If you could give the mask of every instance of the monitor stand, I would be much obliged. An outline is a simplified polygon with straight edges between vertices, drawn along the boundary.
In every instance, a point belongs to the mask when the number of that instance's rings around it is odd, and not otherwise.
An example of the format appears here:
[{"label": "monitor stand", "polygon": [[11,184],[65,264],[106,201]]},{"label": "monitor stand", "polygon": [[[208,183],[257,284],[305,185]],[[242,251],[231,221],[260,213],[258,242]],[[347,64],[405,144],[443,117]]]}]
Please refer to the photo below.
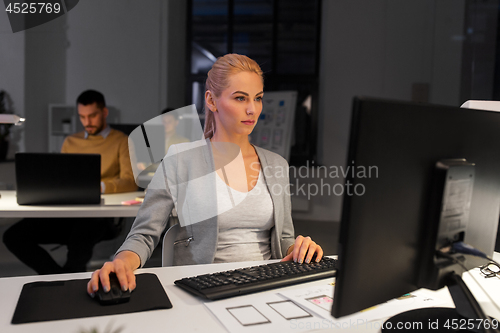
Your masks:
[{"label": "monitor stand", "polygon": [[431,332],[435,333],[446,332],[485,332],[490,333],[499,332],[500,322],[496,319],[486,316],[478,303],[460,276],[454,272],[447,276],[446,284],[455,304],[455,308],[425,308],[413,310],[401,313],[390,318],[383,325],[382,332]]}]

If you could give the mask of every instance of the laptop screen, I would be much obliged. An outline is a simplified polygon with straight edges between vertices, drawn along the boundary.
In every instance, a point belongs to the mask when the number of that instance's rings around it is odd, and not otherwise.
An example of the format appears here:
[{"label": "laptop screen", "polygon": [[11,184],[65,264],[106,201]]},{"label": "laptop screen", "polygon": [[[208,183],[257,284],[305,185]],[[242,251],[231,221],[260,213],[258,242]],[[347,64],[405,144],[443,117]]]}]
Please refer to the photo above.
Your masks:
[{"label": "laptop screen", "polygon": [[17,202],[21,205],[72,204],[100,204],[100,180],[101,156],[97,154],[35,153],[16,153],[15,159],[17,194]]}]

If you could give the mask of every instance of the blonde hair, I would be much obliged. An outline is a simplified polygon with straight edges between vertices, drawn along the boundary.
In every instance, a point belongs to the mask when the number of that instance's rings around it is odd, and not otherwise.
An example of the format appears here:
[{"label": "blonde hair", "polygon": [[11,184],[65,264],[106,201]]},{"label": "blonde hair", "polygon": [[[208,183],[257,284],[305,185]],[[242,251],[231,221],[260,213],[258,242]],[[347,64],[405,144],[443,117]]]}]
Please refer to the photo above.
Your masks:
[{"label": "blonde hair", "polygon": [[[205,91],[210,90],[214,96],[219,97],[223,90],[229,86],[229,79],[231,75],[246,71],[258,74],[263,82],[263,73],[259,65],[253,60],[246,56],[237,54],[226,54],[216,60],[208,74],[205,85]],[[213,113],[208,107],[205,101],[205,115],[204,138],[210,138],[214,135],[216,128],[215,118]]]}]

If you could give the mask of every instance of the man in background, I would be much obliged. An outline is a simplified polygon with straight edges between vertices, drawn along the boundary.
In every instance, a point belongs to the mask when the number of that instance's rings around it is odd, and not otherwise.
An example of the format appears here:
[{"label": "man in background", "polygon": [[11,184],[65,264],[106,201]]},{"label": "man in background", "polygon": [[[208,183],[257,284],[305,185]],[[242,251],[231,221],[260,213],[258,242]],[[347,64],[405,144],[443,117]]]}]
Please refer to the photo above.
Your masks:
[{"label": "man in background", "polygon": [[173,110],[175,109],[170,108],[166,108],[161,112],[162,116],[162,122],[164,126],[165,134],[165,154],[167,153],[170,146],[174,144],[185,143],[191,141],[187,138],[178,134],[176,131],[176,129],[179,124],[179,117],[178,113]]},{"label": "man in background", "polygon": [[[94,245],[104,239],[109,239],[118,232],[113,218],[61,218],[57,219],[41,218],[22,219],[4,233],[3,240],[8,249],[24,263],[35,270],[39,274],[46,274],[69,273],[86,271],[86,265],[91,258]],[[110,128],[106,121],[109,112],[106,106],[104,96],[99,92],[92,90],[86,90],[77,99],[78,116],[85,130],[67,137],[62,146],[61,153],[85,153],[101,155],[101,193],[115,193],[133,191],[137,190],[130,162],[127,136],[121,132]],[[61,267],[40,244],[58,244],[67,245],[68,251],[66,263]]]},{"label": "man in background", "polygon": [[62,146],[61,153],[78,153],[101,154],[101,193],[114,193],[134,191],[138,188],[135,183],[130,161],[127,136],[121,132],[110,128],[106,121],[109,112],[105,103],[104,96],[99,92],[92,90],[87,90],[80,95],[77,100],[78,111],[78,115],[85,130],[67,137]]}]

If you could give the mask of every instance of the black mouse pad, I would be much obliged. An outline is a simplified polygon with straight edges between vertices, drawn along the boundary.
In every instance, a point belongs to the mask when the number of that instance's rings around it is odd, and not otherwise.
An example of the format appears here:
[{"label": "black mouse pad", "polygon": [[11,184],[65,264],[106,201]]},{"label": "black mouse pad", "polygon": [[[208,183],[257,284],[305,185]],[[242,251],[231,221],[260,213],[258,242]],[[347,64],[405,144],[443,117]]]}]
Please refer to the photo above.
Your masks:
[{"label": "black mouse pad", "polygon": [[11,323],[16,324],[89,317],[120,314],[161,309],[171,309],[172,305],[163,287],[155,274],[146,273],[136,275],[136,289],[132,292],[130,302],[113,305],[100,305],[98,301],[87,294],[86,287],[89,279],[28,283],[24,285],[15,310]]}]

